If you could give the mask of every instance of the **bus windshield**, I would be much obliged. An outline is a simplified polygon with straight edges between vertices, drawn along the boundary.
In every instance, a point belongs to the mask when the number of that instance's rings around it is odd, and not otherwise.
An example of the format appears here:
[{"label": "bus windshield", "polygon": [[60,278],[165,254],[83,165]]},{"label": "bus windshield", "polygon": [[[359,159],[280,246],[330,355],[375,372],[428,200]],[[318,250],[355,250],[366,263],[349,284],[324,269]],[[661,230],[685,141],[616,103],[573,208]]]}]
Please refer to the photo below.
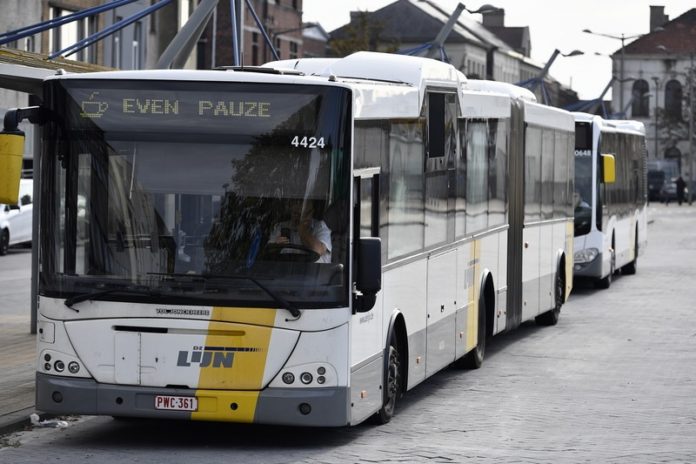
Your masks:
[{"label": "bus windshield", "polygon": [[[322,308],[348,304],[349,290],[347,273],[350,170],[350,102],[348,92],[337,87],[199,82],[64,80],[49,84],[47,105],[51,115],[46,132],[52,152],[45,157],[54,175],[44,185],[41,229],[44,239],[41,292],[48,296],[67,297],[100,290],[103,299],[167,303],[278,307],[278,298],[300,308]],[[144,286],[149,292],[133,291]]]},{"label": "bus windshield", "polygon": [[592,183],[592,158],[590,150],[576,150],[575,155],[575,183],[574,206],[575,236],[585,235],[590,232],[592,216],[592,194],[593,190]]}]

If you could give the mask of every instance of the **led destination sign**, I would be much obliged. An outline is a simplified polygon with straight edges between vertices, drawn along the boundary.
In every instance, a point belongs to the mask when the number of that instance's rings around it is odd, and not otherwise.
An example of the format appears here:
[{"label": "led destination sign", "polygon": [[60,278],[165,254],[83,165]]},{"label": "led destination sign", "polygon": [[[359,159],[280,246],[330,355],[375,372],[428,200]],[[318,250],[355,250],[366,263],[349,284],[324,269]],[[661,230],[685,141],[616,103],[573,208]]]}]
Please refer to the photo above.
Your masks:
[{"label": "led destination sign", "polygon": [[[222,116],[235,117],[271,117],[271,102],[263,101],[223,101],[201,100],[197,102],[198,116],[209,116],[218,117]],[[137,98],[123,98],[121,107],[123,113],[138,114],[166,115],[167,114],[179,115],[180,104],[179,100],[160,99],[149,99],[141,100]],[[85,103],[83,102],[83,112]]]},{"label": "led destination sign", "polygon": [[82,86],[71,88],[66,81],[70,122],[73,129],[113,131],[145,132],[178,131],[195,129],[201,132],[220,132],[251,135],[266,133],[276,130],[298,133],[312,133],[316,130],[326,93],[341,91],[337,89],[294,86],[285,93],[278,92],[276,88],[270,92],[257,91],[262,85],[246,86],[249,90],[229,91],[232,86],[216,83],[197,83],[197,90],[189,90],[180,83],[169,86],[178,88],[166,89],[162,83],[158,83],[160,88],[86,88]]}]

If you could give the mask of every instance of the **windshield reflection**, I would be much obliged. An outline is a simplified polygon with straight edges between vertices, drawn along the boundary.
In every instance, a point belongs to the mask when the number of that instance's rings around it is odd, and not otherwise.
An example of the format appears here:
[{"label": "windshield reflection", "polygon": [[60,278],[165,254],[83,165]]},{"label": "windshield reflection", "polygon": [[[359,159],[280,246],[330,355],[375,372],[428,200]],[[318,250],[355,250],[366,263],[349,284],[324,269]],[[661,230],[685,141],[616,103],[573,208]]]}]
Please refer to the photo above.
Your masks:
[{"label": "windshield reflection", "polygon": [[[278,301],[305,307],[328,307],[347,302],[348,188],[348,176],[340,176],[349,161],[337,118],[319,118],[326,96],[302,96],[294,113],[278,122],[278,128],[264,134],[172,134],[148,133],[139,137],[120,131],[107,132],[95,129],[88,121],[70,132],[69,152],[64,162],[55,164],[53,214],[47,213],[46,231],[56,238],[49,243],[43,289],[61,294],[85,293],[101,288],[104,299],[138,299],[143,292],[129,292],[127,284],[144,285],[155,290],[150,297],[155,300],[172,302],[195,301],[218,304],[278,305]],[[293,146],[283,134],[307,130],[308,121],[322,137],[322,146]],[[109,121],[103,116],[98,122],[107,128]],[[57,151],[67,145],[56,143]]]}]

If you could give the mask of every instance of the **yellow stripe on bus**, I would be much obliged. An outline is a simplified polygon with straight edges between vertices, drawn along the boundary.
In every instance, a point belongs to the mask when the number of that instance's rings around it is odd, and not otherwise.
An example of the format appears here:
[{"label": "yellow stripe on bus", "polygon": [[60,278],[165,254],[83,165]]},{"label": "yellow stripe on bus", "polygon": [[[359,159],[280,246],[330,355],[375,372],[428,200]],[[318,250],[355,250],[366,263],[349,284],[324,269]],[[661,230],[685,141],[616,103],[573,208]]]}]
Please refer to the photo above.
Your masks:
[{"label": "yellow stripe on bus", "polygon": [[565,282],[566,286],[565,291],[565,297],[564,301],[567,301],[573,288],[573,282],[574,252],[574,222],[572,221],[567,222],[566,239],[566,257]]},{"label": "yellow stripe on bus", "polygon": [[234,308],[214,307],[209,324],[204,348],[212,353],[212,361],[205,367],[201,367],[196,395],[199,400],[199,410],[191,415],[193,420],[218,420],[240,422],[253,422],[259,391],[262,387],[267,358],[277,310],[260,308]]},{"label": "yellow stripe on bus", "polygon": [[471,242],[470,262],[473,261],[473,280],[470,284],[469,288],[468,297],[469,301],[467,317],[467,327],[466,352],[470,351],[477,345],[478,339],[479,296],[480,272],[481,274],[480,263],[480,256],[481,252],[479,239]]}]

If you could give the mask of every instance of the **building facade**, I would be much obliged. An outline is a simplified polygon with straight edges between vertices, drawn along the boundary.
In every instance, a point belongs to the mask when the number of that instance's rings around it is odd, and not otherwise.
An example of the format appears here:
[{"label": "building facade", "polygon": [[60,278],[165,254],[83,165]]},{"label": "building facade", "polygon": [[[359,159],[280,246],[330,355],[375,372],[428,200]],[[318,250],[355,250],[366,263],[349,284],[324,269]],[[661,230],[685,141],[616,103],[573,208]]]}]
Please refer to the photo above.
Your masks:
[{"label": "building facade", "polygon": [[[236,17],[242,20],[239,30],[240,64],[247,66],[257,66],[276,59],[256,19],[257,18],[265,30],[280,59],[298,58],[303,56],[304,40],[303,31],[312,25],[302,23],[302,0],[251,0],[253,10],[247,7],[246,2],[237,2]],[[201,41],[199,68],[209,68],[233,65],[231,8],[229,3],[220,2],[213,19],[205,31]]]},{"label": "building facade", "polygon": [[651,6],[650,32],[613,53],[613,73],[618,78],[613,87],[613,105],[628,118],[640,120],[645,124],[648,143],[648,151],[650,159],[671,159],[676,161],[682,174],[691,177],[696,165],[694,142],[693,108],[695,104],[693,96],[695,87],[696,69],[696,9],[692,9],[670,21],[662,6]]},{"label": "building facade", "polygon": [[[544,67],[530,58],[531,45],[529,27],[505,27],[505,11],[501,9],[482,14],[482,22],[475,21],[469,13],[461,13],[444,43],[444,54],[437,50],[429,56],[438,59],[444,59],[461,71],[469,78],[494,80],[514,84],[538,76]],[[422,47],[433,41],[454,12],[444,9],[432,0],[398,0],[374,12],[353,12],[349,23],[331,32],[329,46],[334,55],[342,56],[357,49],[391,52],[420,51],[419,56],[426,56]],[[544,81],[550,97],[549,105],[560,106],[577,100],[577,95],[547,75]],[[535,91],[538,101],[543,101],[540,88]]]}]

